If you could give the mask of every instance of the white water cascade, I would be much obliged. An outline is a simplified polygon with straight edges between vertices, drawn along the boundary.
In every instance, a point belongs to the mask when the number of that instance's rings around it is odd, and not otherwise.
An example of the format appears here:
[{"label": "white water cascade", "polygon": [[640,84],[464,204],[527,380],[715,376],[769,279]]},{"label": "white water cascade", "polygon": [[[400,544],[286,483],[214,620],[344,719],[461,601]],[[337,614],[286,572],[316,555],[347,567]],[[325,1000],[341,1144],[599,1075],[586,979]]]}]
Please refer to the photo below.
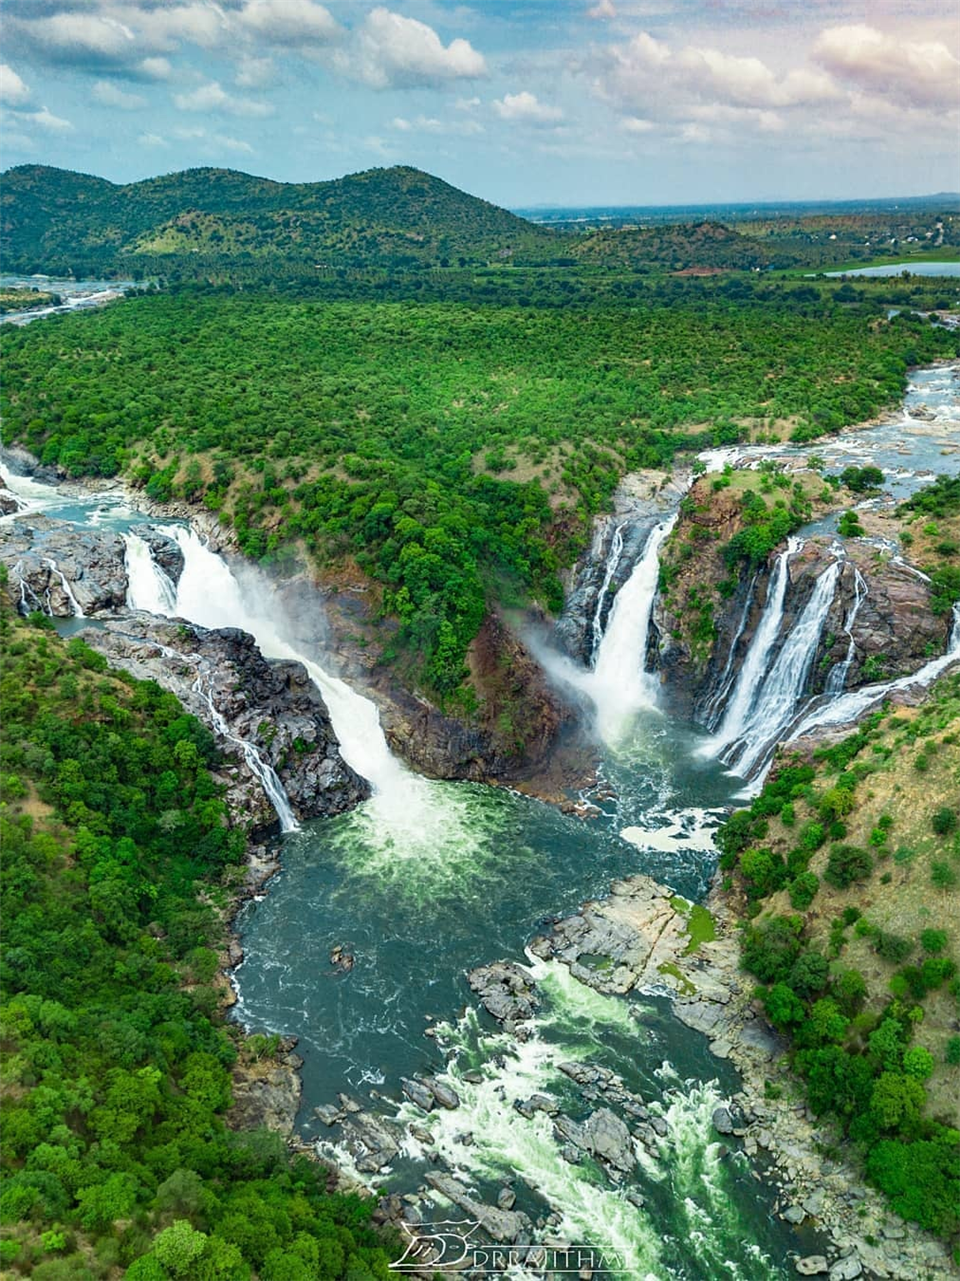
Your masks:
[{"label": "white water cascade", "polygon": [[926,664],[914,673],[891,680],[860,687],[830,701],[824,701],[810,708],[792,728],[787,742],[794,741],[816,729],[826,726],[841,726],[855,723],[870,710],[878,706],[893,692],[914,687],[925,688],[951,666],[960,661],[960,605],[954,605],[952,627],[946,652]]},{"label": "white water cascade", "polygon": [[[299,831],[297,820],[283,785],[275,770],[251,742],[234,734],[215,705],[211,693],[204,680],[199,655],[183,655],[164,646],[159,647],[170,657],[197,663],[197,675],[192,688],[207,706],[210,719],[220,735],[240,749],[251,771],[260,782],[277,815],[283,833]],[[170,578],[154,559],[147,543],[138,535],[126,532],[124,539],[126,546],[125,564],[128,576],[127,604],[129,608],[168,617],[177,613],[176,604],[177,590]]]},{"label": "white water cascade", "polygon": [[749,777],[796,716],[843,566],[841,559],[834,560],[819,576],[807,604],[773,657],[783,621],[790,558],[803,544],[792,538],[778,557],[764,613],[738,679],[734,694],[717,734],[701,750],[701,754],[717,756],[744,777]]},{"label": "white water cascade", "polygon": [[597,599],[592,625],[591,665],[595,666],[603,636],[603,607],[614,574],[619,564],[622,555],[624,544],[622,532],[625,525],[621,524],[615,528],[605,567],[604,577]]},{"label": "white water cascade", "polygon": [[855,597],[844,623],[844,630],[849,638],[846,654],[843,660],[832,668],[825,686],[825,694],[832,697],[842,693],[846,685],[847,678],[856,654],[856,647],[852,630],[861,607],[868,594],[868,590],[866,581],[858,568],[854,565],[855,581]]},{"label": "white water cascade", "polygon": [[74,617],[79,618],[85,618],[84,613],[68,581],[63,573],[58,567],[57,562],[51,558],[44,558],[44,562],[48,567],[60,580],[63,591],[72,608]]},{"label": "white water cascade", "polygon": [[702,756],[723,756],[725,750],[742,738],[754,715],[756,695],[766,673],[772,651],[778,638],[783,618],[785,596],[788,582],[788,560],[803,546],[799,539],[790,538],[786,549],[779,554],[769,585],[767,598],[759,625],[751,643],[718,731],[700,750]]},{"label": "white water cascade", "polygon": [[125,565],[128,577],[127,605],[131,608],[169,617],[176,609],[177,588],[160,565],[154,560],[150,548],[143,538],[131,531],[123,535],[126,548]]},{"label": "white water cascade", "polygon": [[395,870],[402,863],[414,871],[419,865],[469,853],[478,843],[469,811],[469,799],[411,772],[392,754],[383,731],[376,705],[326,670],[313,659],[294,648],[283,634],[283,611],[265,581],[246,591],[223,558],[211,551],[191,528],[169,527],[162,531],[179,543],[185,562],[177,587],[175,609],[159,611],[211,628],[238,627],[253,635],[264,657],[301,663],[322,694],[344,760],[372,786],[373,796],[353,817],[364,826],[369,843],[368,858],[388,858]]}]

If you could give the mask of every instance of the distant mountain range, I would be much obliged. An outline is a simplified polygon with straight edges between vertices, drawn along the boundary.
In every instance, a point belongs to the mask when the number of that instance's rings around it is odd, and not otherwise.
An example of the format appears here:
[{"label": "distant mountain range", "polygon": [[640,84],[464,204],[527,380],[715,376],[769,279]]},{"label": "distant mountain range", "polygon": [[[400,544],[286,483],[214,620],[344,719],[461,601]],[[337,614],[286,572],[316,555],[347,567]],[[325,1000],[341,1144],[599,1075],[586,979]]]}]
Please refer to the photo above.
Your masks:
[{"label": "distant mountain range", "polygon": [[696,209],[640,227],[599,219],[584,227],[560,218],[554,225],[534,223],[410,166],[374,169],[326,182],[290,184],[216,168],[194,169],[124,185],[52,167],[24,165],[5,172],[0,190],[0,251],[5,271],[56,275],[194,278],[218,280],[267,278],[284,270],[303,278],[319,269],[382,268],[393,270],[497,265],[579,266],[602,271],[691,271],[826,265],[874,256],[881,247],[920,253],[960,240],[956,198],[949,194],[901,202],[848,202],[814,218],[795,207],[728,227],[719,206],[710,218]]},{"label": "distant mountain range", "polygon": [[281,183],[225,169],[195,169],[119,186],[103,179],[45,166],[17,166],[3,175],[1,202],[3,259],[7,270],[49,270],[52,264],[78,256],[117,266],[123,259],[193,254],[227,256],[280,255],[334,266],[363,264],[442,265],[557,254],[559,236],[412,167],[376,169],[325,182],[302,184]]}]

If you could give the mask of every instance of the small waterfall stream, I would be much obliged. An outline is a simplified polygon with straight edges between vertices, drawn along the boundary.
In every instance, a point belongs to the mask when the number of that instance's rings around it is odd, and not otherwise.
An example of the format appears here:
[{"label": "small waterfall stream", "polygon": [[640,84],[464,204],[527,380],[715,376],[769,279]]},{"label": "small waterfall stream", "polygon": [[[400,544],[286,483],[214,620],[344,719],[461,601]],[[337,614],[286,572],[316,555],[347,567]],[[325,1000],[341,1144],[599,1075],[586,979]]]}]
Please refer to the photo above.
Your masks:
[{"label": "small waterfall stream", "polygon": [[844,623],[844,629],[848,637],[848,644],[846,654],[843,660],[831,669],[825,688],[825,693],[831,697],[841,694],[845,688],[849,672],[856,655],[856,646],[853,635],[853,628],[860,609],[868,593],[867,583],[859,569],[854,565],[855,581],[855,597]]},{"label": "small waterfall stream", "polygon": [[177,590],[175,584],[154,558],[148,545],[143,538],[131,531],[123,535],[126,548],[125,564],[128,576],[127,604],[132,608],[163,616],[169,616],[176,611]]},{"label": "small waterfall stream", "polygon": [[592,634],[591,665],[595,667],[604,632],[604,604],[614,575],[621,559],[624,545],[623,536],[624,525],[620,524],[615,528],[606,562],[603,580],[597,597],[596,606],[592,622]]}]

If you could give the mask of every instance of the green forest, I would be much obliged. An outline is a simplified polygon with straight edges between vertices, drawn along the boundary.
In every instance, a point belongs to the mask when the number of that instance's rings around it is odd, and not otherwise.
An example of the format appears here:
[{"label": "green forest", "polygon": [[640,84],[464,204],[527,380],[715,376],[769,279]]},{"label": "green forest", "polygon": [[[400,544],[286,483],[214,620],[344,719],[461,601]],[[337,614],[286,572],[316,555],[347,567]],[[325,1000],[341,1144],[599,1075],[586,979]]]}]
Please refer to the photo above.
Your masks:
[{"label": "green forest", "polygon": [[562,603],[558,573],[580,550],[592,515],[604,509],[619,478],[630,469],[667,466],[678,451],[762,436],[804,441],[870,416],[902,395],[907,367],[958,351],[958,336],[910,312],[887,318],[878,306],[846,302],[841,291],[803,286],[727,292],[698,288],[639,303],[601,301],[588,308],[464,303],[321,302],[190,288],[132,298],[96,313],[62,317],[2,334],[5,372],[2,406],[8,436],[73,475],[126,475],[158,501],[178,497],[205,504],[235,531],[244,552],[261,560],[279,560],[299,543],[322,566],[350,559],[379,586],[381,613],[401,625],[392,649],[435,697],[463,696],[466,651],[490,605],[537,600],[550,610]]},{"label": "green forest", "polygon": [[272,1052],[269,1037],[249,1038],[223,1019],[217,977],[226,906],[240,876],[246,833],[230,825],[212,770],[220,764],[210,733],[157,685],[107,670],[106,661],[79,640],[61,641],[41,615],[29,620],[2,617],[4,734],[0,760],[5,801],[0,810],[4,850],[2,1008],[4,1067],[0,1262],[8,1275],[43,1281],[97,1281],[123,1268],[132,1281],[290,1281],[387,1278],[391,1246],[369,1226],[372,1201],[327,1193],[325,1168],[302,1157],[291,1158],[281,1137],[268,1131],[236,1131],[224,1124],[231,1099],[231,1070],[240,1058]]}]

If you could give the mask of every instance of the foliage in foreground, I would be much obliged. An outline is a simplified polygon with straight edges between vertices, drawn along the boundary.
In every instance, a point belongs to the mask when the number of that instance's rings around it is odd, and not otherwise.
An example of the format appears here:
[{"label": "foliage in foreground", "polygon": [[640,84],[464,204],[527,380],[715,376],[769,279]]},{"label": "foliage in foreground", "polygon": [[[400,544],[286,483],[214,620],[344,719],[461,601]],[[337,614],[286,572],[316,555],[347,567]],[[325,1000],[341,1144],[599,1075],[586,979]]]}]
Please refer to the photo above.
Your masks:
[{"label": "foliage in foreground", "polygon": [[214,979],[224,930],[210,900],[241,857],[244,835],[231,827],[209,768],[217,761],[207,730],[155,684],[108,673],[104,659],[78,640],[66,644],[46,629],[4,618],[2,784],[3,873],[2,1036],[5,1051],[0,1261],[14,1275],[30,1275],[37,1281],[93,1281],[124,1272],[133,1281],[243,1281],[255,1274],[263,1281],[386,1277],[387,1256],[368,1224],[370,1206],[353,1197],[327,1195],[324,1171],[302,1158],[291,1160],[280,1137],[267,1131],[231,1132],[224,1123],[241,1036],[221,1019]]}]

